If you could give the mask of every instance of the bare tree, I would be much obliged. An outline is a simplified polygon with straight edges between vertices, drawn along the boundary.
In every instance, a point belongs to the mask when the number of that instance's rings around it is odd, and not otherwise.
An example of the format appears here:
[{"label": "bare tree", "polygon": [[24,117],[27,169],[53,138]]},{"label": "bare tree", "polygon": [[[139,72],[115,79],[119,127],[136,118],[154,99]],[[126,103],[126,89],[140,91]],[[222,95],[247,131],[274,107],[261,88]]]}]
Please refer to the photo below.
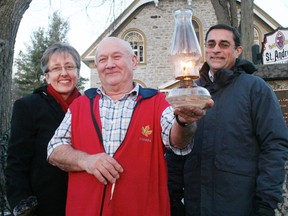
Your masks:
[{"label": "bare tree", "polygon": [[11,100],[12,70],[14,49],[15,41],[20,22],[25,12],[28,8],[32,0],[1,0],[0,3],[0,64],[0,145],[0,184],[0,205],[1,215],[4,215],[5,203],[5,180],[3,172],[5,161],[5,143],[8,139],[8,133],[10,121],[11,104]]},{"label": "bare tree", "polygon": [[252,61],[252,48],[254,36],[253,25],[253,4],[254,0],[249,0],[241,1],[241,20],[240,25],[239,25],[237,13],[237,7],[236,0],[213,0],[211,1],[216,13],[218,23],[222,23],[231,25],[238,29],[241,34],[241,38],[243,47],[244,49],[243,50],[242,57],[248,60]]},{"label": "bare tree", "polygon": [[253,6],[254,0],[246,0],[242,2],[241,7],[241,22],[240,27],[241,37],[243,49],[242,57],[248,60],[252,61],[252,49],[254,38],[253,18]]},{"label": "bare tree", "polygon": [[211,0],[212,4],[215,10],[216,15],[218,23],[227,24],[228,24],[237,28],[238,28],[238,22],[237,13],[236,0]]},{"label": "bare tree", "polygon": [[12,69],[14,50],[15,41],[20,22],[25,12],[28,8],[32,0],[1,0],[0,3],[0,58],[0,125],[0,136],[2,136],[9,127],[9,120],[11,109],[11,96],[12,74]]},{"label": "bare tree", "polygon": [[[0,65],[0,138],[9,128],[11,111],[12,103],[11,99],[12,97],[11,89],[12,85],[12,71],[14,51],[15,41],[21,20],[24,14],[29,7],[32,0],[0,0]],[[115,0],[87,0],[83,4],[81,0],[82,6],[86,3],[86,9],[92,5],[92,7],[99,7],[106,2],[115,4]],[[120,2],[125,2],[125,0],[120,0]],[[75,0],[74,0],[74,2],[80,2]]]}]

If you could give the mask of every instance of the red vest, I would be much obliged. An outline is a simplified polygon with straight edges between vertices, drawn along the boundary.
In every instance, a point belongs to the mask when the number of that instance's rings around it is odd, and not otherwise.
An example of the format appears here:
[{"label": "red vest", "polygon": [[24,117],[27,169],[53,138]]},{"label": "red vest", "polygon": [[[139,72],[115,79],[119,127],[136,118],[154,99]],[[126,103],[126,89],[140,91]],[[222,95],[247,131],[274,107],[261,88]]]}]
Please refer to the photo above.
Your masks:
[{"label": "red vest", "polygon": [[[170,208],[168,191],[167,186],[167,170],[164,155],[165,148],[162,142],[160,120],[162,112],[169,106],[165,99],[165,94],[159,93],[151,97],[145,99],[141,96],[138,97],[139,102],[136,106],[125,138],[121,145],[115,153],[114,158],[120,163],[124,170],[120,177],[116,183],[112,200],[110,200],[111,190],[111,184],[105,186],[101,183],[93,176],[85,172],[73,172],[69,173],[68,193],[66,211],[66,216],[92,216],[96,215],[107,216],[166,216],[170,215]],[[77,99],[70,107],[72,114],[72,144],[74,148],[92,154],[100,153],[105,151],[94,127],[90,110],[89,99],[85,94]],[[102,129],[99,112],[99,95],[97,95],[94,100],[93,110],[100,129]]]}]

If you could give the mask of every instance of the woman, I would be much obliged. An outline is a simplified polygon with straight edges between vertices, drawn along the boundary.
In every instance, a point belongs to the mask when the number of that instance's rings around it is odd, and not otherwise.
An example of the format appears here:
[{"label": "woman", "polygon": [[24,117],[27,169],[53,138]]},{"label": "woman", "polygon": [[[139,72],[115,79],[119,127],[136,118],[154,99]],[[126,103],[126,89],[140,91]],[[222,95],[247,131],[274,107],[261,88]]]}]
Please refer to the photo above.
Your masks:
[{"label": "woman", "polygon": [[56,43],[50,47],[45,51],[41,60],[41,67],[48,85],[39,88],[34,90],[33,94],[18,100],[14,103],[11,125],[11,137],[8,146],[8,153],[6,173],[7,181],[7,195],[10,206],[13,210],[13,215],[61,216],[65,216],[65,209],[67,186],[67,173],[51,165],[47,161],[47,145],[52,136],[64,117],[68,107],[79,94],[76,85],[79,75],[81,60],[79,53],[74,48],[69,45],[61,43]]}]

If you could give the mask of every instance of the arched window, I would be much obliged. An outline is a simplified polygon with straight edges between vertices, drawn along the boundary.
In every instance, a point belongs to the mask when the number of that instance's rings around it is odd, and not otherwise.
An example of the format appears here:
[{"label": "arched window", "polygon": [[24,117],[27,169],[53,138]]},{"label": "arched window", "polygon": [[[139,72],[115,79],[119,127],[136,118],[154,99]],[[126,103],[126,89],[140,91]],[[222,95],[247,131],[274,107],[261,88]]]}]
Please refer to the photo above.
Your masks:
[{"label": "arched window", "polygon": [[202,34],[203,30],[202,27],[201,22],[198,18],[193,16],[192,20],[192,24],[197,38],[201,49],[202,55],[202,59],[203,63],[205,60],[203,52],[204,54],[204,45],[203,40],[204,42],[203,36],[203,32]]},{"label": "arched window", "polygon": [[261,58],[260,54],[261,46],[260,40],[261,42],[260,34],[260,30],[255,25],[254,27],[254,41],[252,47],[252,59],[254,64],[261,64]]},{"label": "arched window", "polygon": [[258,29],[254,26],[254,44],[260,45],[260,40],[261,42],[260,35]]},{"label": "arched window", "polygon": [[201,44],[200,37],[200,29],[198,23],[194,20],[192,20],[192,24],[197,38],[199,43],[200,44]]},{"label": "arched window", "polygon": [[138,61],[138,63],[144,63],[146,62],[145,55],[144,37],[140,32],[133,30],[131,31],[130,31],[125,34],[123,39],[131,44],[131,46],[134,52],[137,57]]}]

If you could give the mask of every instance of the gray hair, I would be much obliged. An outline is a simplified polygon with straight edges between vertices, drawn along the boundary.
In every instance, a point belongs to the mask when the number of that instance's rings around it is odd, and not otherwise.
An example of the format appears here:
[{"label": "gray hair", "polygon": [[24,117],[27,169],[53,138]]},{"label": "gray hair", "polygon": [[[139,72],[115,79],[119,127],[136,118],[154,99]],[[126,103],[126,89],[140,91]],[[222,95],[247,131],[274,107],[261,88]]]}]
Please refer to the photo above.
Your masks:
[{"label": "gray hair", "polygon": [[70,54],[73,58],[75,62],[77,70],[79,71],[81,67],[81,59],[80,55],[76,49],[68,44],[60,42],[57,42],[55,43],[46,49],[46,50],[43,54],[42,58],[41,59],[41,67],[42,71],[44,74],[48,72],[48,66],[49,60],[51,56],[52,55],[56,53],[62,53],[62,52]]}]

